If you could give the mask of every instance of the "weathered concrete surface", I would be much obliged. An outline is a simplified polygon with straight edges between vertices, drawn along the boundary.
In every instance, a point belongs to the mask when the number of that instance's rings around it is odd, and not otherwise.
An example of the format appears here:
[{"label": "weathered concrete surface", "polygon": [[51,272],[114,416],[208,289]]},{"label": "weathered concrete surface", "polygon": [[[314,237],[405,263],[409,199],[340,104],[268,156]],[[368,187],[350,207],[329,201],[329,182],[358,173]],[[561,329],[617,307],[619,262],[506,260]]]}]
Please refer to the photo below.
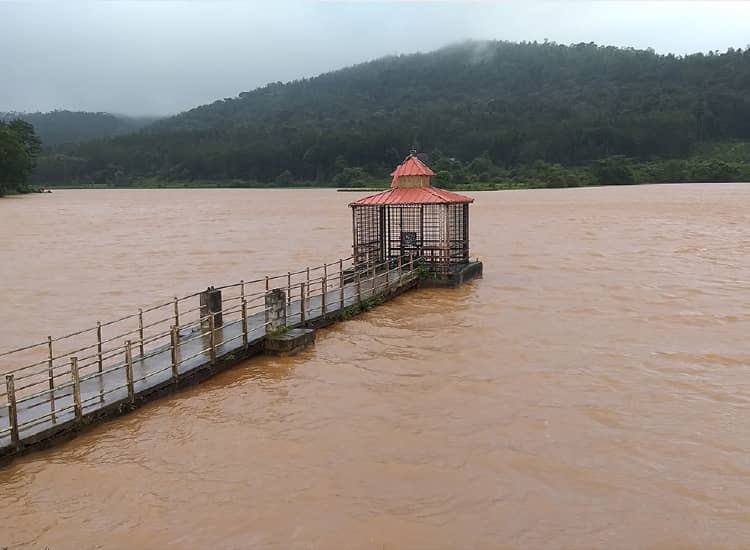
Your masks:
[{"label": "weathered concrete surface", "polygon": [[483,265],[481,261],[473,261],[455,267],[447,279],[434,279],[428,278],[420,279],[419,287],[422,288],[457,287],[473,279],[482,277]]},{"label": "weathered concrete surface", "polygon": [[287,355],[294,355],[315,341],[316,329],[299,328],[292,329],[283,334],[277,335],[267,336],[265,340],[265,351],[270,354],[286,356]]}]

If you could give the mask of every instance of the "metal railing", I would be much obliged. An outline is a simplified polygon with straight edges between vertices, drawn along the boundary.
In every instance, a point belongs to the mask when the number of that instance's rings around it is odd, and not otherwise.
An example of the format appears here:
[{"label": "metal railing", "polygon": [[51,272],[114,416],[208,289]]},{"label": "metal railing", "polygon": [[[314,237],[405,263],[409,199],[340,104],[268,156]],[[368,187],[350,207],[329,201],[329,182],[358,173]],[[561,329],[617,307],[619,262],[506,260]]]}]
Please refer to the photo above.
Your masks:
[{"label": "metal railing", "polygon": [[[417,257],[410,256],[373,263],[354,264],[352,257],[293,272],[211,288],[222,292],[220,311],[206,311],[205,303],[195,308],[191,302],[203,293],[195,293],[145,308],[139,308],[137,313],[54,338],[49,336],[45,341],[0,353],[0,365],[25,360],[25,365],[5,371],[5,384],[0,384],[0,411],[7,410],[7,419],[0,418],[0,441],[10,435],[11,442],[17,445],[23,431],[47,423],[52,424],[73,419],[80,420],[86,410],[104,406],[112,394],[122,393],[114,402],[126,399],[133,402],[137,394],[136,385],[158,376],[176,382],[181,374],[190,370],[188,363],[201,356],[214,363],[220,350],[247,348],[251,342],[264,337],[278,320],[273,318],[269,300],[275,290],[283,292],[284,326],[298,326],[374,297],[415,278]],[[162,355],[163,361],[148,361]],[[98,385],[98,391],[91,391],[90,385]]]}]

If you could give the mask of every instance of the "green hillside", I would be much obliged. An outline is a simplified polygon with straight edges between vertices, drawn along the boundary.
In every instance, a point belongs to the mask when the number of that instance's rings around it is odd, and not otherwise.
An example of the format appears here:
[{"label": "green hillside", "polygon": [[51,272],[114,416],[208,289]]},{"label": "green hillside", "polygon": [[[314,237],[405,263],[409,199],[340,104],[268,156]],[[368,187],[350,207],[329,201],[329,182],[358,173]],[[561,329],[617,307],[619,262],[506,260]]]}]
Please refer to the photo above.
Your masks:
[{"label": "green hillside", "polygon": [[724,179],[750,178],[746,159],[723,160],[705,157],[705,151],[750,139],[750,49],[687,56],[661,55],[648,51],[583,44],[567,46],[550,43],[469,42],[427,53],[388,57],[305,80],[272,84],[156,122],[139,133],[60,147],[40,161],[35,178],[45,182],[126,184],[140,178],[187,181],[195,180],[292,183],[297,181],[344,185],[384,178],[412,144],[427,153],[443,184],[459,185],[480,181],[529,181],[544,185],[577,185],[583,183],[627,183],[646,180],[715,179],[714,172]]},{"label": "green hillside", "polygon": [[99,112],[86,112],[59,110],[44,113],[40,112],[30,113],[0,113],[0,120],[22,119],[32,124],[35,128],[44,146],[49,147],[130,133],[134,132],[155,121],[155,117],[131,117]]}]

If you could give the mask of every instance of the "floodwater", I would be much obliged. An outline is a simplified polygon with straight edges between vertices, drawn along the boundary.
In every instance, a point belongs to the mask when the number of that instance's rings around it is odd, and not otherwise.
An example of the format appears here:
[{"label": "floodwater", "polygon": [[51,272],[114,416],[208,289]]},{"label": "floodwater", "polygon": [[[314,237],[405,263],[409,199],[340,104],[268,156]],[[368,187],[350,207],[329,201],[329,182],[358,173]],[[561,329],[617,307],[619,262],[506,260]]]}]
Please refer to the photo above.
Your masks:
[{"label": "floodwater", "polygon": [[[472,254],[486,262],[484,279],[455,290],[413,291],[354,320],[320,331],[316,345],[294,358],[257,358],[190,389],[93,428],[68,443],[23,457],[0,470],[0,547],[65,549],[102,548],[441,549],[464,548],[733,548],[750,544],[750,185],[701,184],[477,193],[472,210]],[[16,347],[133,311],[137,307],[207,287],[348,256],[351,232],[347,203],[359,195],[323,190],[107,190],[69,191],[0,200],[0,348]]]}]

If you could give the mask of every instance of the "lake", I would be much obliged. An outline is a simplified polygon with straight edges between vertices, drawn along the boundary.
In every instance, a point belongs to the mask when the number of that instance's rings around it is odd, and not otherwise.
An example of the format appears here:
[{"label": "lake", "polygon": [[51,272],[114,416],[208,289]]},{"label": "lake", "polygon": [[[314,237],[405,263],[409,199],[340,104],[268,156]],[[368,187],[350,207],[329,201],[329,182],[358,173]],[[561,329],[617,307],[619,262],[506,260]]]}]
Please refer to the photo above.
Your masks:
[{"label": "lake", "polygon": [[[100,425],[61,445],[23,457],[0,469],[0,548],[358,548],[738,547],[750,539],[750,184],[692,184],[472,193],[471,255],[484,261],[484,278],[460,288],[412,291],[361,316],[320,331],[315,346],[292,358],[256,357],[203,383]],[[330,190],[172,190],[70,190],[0,200],[0,350],[36,342],[207,287],[281,273],[350,255],[352,214],[346,205],[361,195]]]}]

